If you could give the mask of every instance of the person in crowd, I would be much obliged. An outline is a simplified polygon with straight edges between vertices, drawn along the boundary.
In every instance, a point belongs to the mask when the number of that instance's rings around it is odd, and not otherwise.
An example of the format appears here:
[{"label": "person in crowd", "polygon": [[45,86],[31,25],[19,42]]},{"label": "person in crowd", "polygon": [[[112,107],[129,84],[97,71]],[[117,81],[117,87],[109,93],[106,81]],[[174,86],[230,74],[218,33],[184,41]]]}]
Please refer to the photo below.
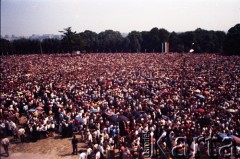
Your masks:
[{"label": "person in crowd", "polygon": [[79,159],[87,159],[87,155],[86,152],[81,152],[79,156]]},{"label": "person in crowd", "polygon": [[72,142],[72,146],[73,152],[71,153],[77,155],[78,153],[78,147],[77,149],[78,145],[77,147],[78,141],[78,140],[74,134],[71,142]]},{"label": "person in crowd", "polygon": [[8,138],[3,138],[1,141],[1,143],[8,158],[9,154],[9,149],[8,151],[10,142]]}]

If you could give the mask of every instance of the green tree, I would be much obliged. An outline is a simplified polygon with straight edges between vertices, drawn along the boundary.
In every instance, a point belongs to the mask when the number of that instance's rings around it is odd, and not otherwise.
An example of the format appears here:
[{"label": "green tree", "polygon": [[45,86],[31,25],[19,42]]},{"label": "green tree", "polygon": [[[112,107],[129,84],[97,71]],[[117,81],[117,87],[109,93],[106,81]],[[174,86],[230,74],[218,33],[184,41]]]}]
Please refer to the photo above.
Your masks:
[{"label": "green tree", "polygon": [[140,52],[141,50],[141,44],[143,40],[142,41],[142,36],[141,32],[135,31],[133,31],[129,33],[128,36],[127,36],[130,41],[129,51],[132,52]]},{"label": "green tree", "polygon": [[229,29],[227,35],[226,34],[226,39],[224,43],[224,54],[229,55],[240,55],[240,24],[236,24],[235,26]]},{"label": "green tree", "polygon": [[215,31],[215,33],[217,37],[218,41],[218,44],[217,49],[218,47],[217,53],[223,53],[223,48],[224,42],[226,38],[226,33],[222,31]]},{"label": "green tree", "polygon": [[0,51],[1,55],[7,55],[11,53],[12,51],[11,45],[10,41],[9,41],[5,39],[0,39],[0,45],[1,43],[0,47]]},{"label": "green tree", "polygon": [[162,43],[165,42],[169,41],[169,32],[167,30],[163,29],[159,29],[155,27],[156,28],[152,28],[149,32],[142,32],[142,48],[144,52],[146,48],[147,53],[148,52],[161,52],[162,50]]},{"label": "green tree", "polygon": [[94,32],[87,30],[79,34],[80,36],[79,42],[81,47],[81,50],[83,50],[83,52],[98,52],[98,44],[99,46],[98,42],[99,44],[98,38],[98,34]]},{"label": "green tree", "polygon": [[15,40],[12,42],[13,52],[15,54],[34,54],[42,52],[40,50],[40,41],[38,40],[32,40],[24,38],[20,38],[22,39]]},{"label": "green tree", "polygon": [[193,46],[193,42],[196,46],[196,38],[194,32],[190,31],[182,33],[178,36],[181,38],[183,42],[183,51],[185,52],[189,52],[191,48],[192,50]]},{"label": "green tree", "polygon": [[59,53],[61,49],[61,41],[57,39],[44,39],[41,43],[41,45],[43,53]]},{"label": "green tree", "polygon": [[61,33],[63,33],[62,38],[63,36],[62,42],[64,51],[68,51],[71,52],[75,50],[79,50],[80,47],[77,42],[78,41],[80,37],[79,38],[79,34],[77,34],[75,30],[74,33],[71,28],[72,27],[67,27],[69,28],[66,28],[62,31],[58,31]]},{"label": "green tree", "polygon": [[124,39],[121,34],[120,32],[111,30],[107,30],[103,32],[101,32],[98,34],[99,46],[99,50],[102,52],[117,52],[122,50],[122,44]]},{"label": "green tree", "polygon": [[173,32],[172,32],[169,37],[170,51],[171,52],[176,52],[180,53],[184,51],[184,47],[182,39],[181,39],[177,33]]}]

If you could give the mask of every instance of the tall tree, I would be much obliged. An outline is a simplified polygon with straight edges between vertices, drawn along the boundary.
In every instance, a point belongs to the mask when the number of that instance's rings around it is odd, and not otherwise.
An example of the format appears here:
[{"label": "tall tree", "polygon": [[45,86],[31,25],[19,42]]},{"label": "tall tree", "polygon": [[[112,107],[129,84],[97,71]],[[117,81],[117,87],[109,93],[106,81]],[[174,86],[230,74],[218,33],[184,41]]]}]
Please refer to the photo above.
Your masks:
[{"label": "tall tree", "polygon": [[227,55],[240,55],[240,24],[236,24],[235,26],[229,29],[227,34],[226,39],[224,43],[224,53]]},{"label": "tall tree", "polygon": [[218,47],[217,45],[218,49],[217,53],[223,53],[223,48],[224,42],[226,38],[226,33],[222,31],[216,31],[215,33],[217,37],[218,41]]},{"label": "tall tree", "polygon": [[40,50],[40,41],[38,40],[33,40],[22,38],[21,39],[15,40],[12,42],[13,52],[15,54],[34,54],[42,52]]},{"label": "tall tree", "polygon": [[2,39],[1,37],[0,42],[0,51],[1,55],[7,55],[11,53],[12,52],[11,45],[10,41],[9,41],[5,39]]},{"label": "tall tree", "polygon": [[194,32],[190,31],[182,33],[179,35],[183,42],[183,48],[184,52],[189,52],[191,48],[192,49],[193,48],[193,44],[196,44],[196,38],[194,34]]},{"label": "tall tree", "polygon": [[59,53],[61,50],[61,41],[57,39],[44,39],[41,44],[42,49],[43,53]]},{"label": "tall tree", "polygon": [[180,53],[184,51],[184,45],[182,40],[177,33],[173,32],[172,32],[169,37],[170,48],[170,52],[178,52]]},{"label": "tall tree", "polygon": [[103,32],[101,32],[98,34],[99,46],[99,50],[102,52],[117,52],[122,50],[122,46],[121,45],[123,41],[123,38],[120,32],[111,30],[107,30]]},{"label": "tall tree", "polygon": [[62,41],[64,46],[64,51],[68,51],[71,52],[75,50],[78,50],[80,46],[76,44],[78,43],[77,42],[79,38],[79,34],[77,34],[75,30],[74,33],[71,28],[72,27],[67,27],[69,28],[66,28],[62,31],[58,31],[61,33],[63,33],[62,37],[63,37]]},{"label": "tall tree", "polygon": [[141,50],[142,36],[141,32],[135,31],[133,31],[129,33],[128,36],[127,36],[130,41],[129,51],[132,52],[140,52]]},{"label": "tall tree", "polygon": [[98,52],[98,44],[99,46],[98,42],[99,44],[98,38],[98,34],[94,32],[87,30],[85,31],[81,33],[80,32],[80,36],[79,43],[80,41],[81,50],[83,50],[83,52]]}]

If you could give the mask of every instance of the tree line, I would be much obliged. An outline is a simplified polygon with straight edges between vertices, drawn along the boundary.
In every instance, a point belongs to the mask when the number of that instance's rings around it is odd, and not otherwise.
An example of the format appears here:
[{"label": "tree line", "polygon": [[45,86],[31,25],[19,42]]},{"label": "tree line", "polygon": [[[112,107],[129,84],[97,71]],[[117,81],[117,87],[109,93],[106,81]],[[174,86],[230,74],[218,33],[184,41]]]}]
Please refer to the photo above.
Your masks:
[{"label": "tree line", "polygon": [[63,53],[77,51],[77,50],[83,53],[99,53],[130,52],[134,53],[139,52],[162,52],[162,43],[167,42],[170,44],[170,52],[179,52],[177,53],[187,52],[191,49],[193,49],[195,53],[221,53],[229,55],[240,55],[240,24],[238,24],[229,29],[227,33],[220,31],[210,31],[199,28],[193,31],[189,31],[180,33],[173,32],[169,32],[165,29],[161,28],[153,28],[149,31],[131,31],[125,38],[119,31],[108,30],[101,32],[98,34],[89,30],[78,33],[70,27],[63,29],[64,30],[59,32],[62,33],[62,40],[54,39],[45,39],[42,41],[23,38],[17,40],[9,41],[5,39],[1,39],[1,55],[12,54],[25,54],[48,53]]}]

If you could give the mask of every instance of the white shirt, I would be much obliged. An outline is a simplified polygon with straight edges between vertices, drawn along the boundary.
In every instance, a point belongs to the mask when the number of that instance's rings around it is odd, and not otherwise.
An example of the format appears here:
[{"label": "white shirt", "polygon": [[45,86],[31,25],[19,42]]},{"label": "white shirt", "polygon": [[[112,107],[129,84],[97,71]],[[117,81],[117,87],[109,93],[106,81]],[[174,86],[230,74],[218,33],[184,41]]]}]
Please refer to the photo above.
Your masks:
[{"label": "white shirt", "polygon": [[101,155],[99,150],[96,154],[96,155],[95,159],[100,159]]},{"label": "white shirt", "polygon": [[79,159],[86,159],[87,156],[86,153],[82,152],[79,156]]},{"label": "white shirt", "polygon": [[88,138],[88,140],[92,142],[93,138],[92,140],[92,135],[93,134],[89,133]]},{"label": "white shirt", "polygon": [[87,150],[87,155],[90,155],[92,151],[91,147],[90,149],[89,147]]}]

